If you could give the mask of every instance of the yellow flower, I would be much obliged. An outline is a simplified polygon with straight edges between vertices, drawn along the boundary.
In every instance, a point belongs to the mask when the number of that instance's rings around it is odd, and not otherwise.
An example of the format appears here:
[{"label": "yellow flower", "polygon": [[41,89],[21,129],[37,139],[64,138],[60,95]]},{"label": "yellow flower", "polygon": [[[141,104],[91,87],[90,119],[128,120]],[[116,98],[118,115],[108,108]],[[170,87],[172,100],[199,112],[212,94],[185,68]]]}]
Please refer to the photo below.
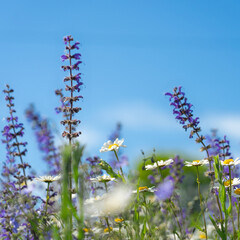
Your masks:
[{"label": "yellow flower", "polygon": [[89,233],[90,231],[91,230],[87,228],[83,228],[83,230],[85,233]]},{"label": "yellow flower", "polygon": [[[240,183],[240,179],[238,178],[233,178],[235,179],[231,179],[231,186],[239,185]],[[224,180],[224,186],[226,187],[230,187],[230,180],[226,180],[225,182]]]},{"label": "yellow flower", "polygon": [[206,239],[206,234],[204,233],[200,233],[199,235],[199,239]]},{"label": "yellow flower", "polygon": [[104,229],[104,233],[106,233],[112,231],[113,229],[111,226],[110,228],[106,228]]},{"label": "yellow flower", "polygon": [[240,159],[238,158],[234,160],[232,159],[227,159],[223,161],[221,161],[221,164],[224,166],[235,166],[239,164],[240,164]]},{"label": "yellow flower", "polygon": [[236,198],[240,198],[240,188],[238,188],[233,191],[233,196]]},{"label": "yellow flower", "polygon": [[240,188],[236,188],[238,189],[234,190],[234,193],[238,195],[240,195]]},{"label": "yellow flower", "polygon": [[[228,180],[224,182],[224,186],[227,187],[231,186],[230,185],[230,180]],[[231,180],[231,185],[233,182],[233,180]]]},{"label": "yellow flower", "polygon": [[139,187],[139,191],[143,191],[148,190],[148,187],[146,186],[142,186],[144,187]]},{"label": "yellow flower", "polygon": [[115,218],[115,220],[114,220],[116,223],[120,223],[124,221],[124,219],[122,218]]},{"label": "yellow flower", "polygon": [[233,162],[235,161],[232,159],[227,159],[223,161],[223,164],[228,165],[229,165]]},{"label": "yellow flower", "polygon": [[[142,186],[144,187],[139,187],[138,189],[139,193],[142,192],[152,192],[152,193],[156,191],[155,186],[149,188],[146,186]],[[137,193],[137,190],[134,190],[133,193]]]}]

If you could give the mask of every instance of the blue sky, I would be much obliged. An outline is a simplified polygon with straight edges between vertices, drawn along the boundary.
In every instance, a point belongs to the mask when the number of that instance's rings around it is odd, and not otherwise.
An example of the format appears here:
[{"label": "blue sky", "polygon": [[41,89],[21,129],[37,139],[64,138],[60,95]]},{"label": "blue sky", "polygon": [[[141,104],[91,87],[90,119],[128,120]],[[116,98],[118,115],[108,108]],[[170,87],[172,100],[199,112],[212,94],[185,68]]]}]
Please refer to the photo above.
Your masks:
[{"label": "blue sky", "polygon": [[[163,94],[176,86],[182,86],[194,108],[195,115],[200,117],[203,134],[207,134],[211,128],[219,128],[221,137],[226,134],[230,140],[234,156],[240,156],[240,110],[239,106],[240,72],[239,64],[240,60],[240,3],[236,1],[153,1],[130,0],[112,1],[82,1],[14,1],[2,1],[0,12],[0,36],[1,53],[0,64],[0,89],[7,83],[15,89],[16,106],[17,112],[26,129],[25,139],[29,142],[28,159],[34,167],[43,171],[44,167],[40,161],[41,155],[38,151],[31,129],[25,119],[23,112],[30,103],[34,103],[40,113],[50,118],[52,123],[61,131],[60,117],[56,115],[54,109],[59,103],[54,94],[55,89],[64,87],[63,79],[65,75],[61,68],[60,57],[64,51],[63,36],[70,34],[81,43],[82,64],[81,69],[85,86],[81,92],[85,99],[80,104],[83,109],[79,116],[82,122],[79,129],[83,133],[79,140],[87,144],[86,156],[98,154],[103,158],[107,156],[99,153],[99,149],[108,137],[118,121],[123,122],[123,134],[127,148],[125,152],[129,155],[132,163],[139,155],[141,149],[148,152],[154,147],[160,151],[191,154],[193,158],[204,157],[199,151],[199,146],[192,140],[188,139],[188,135],[174,119],[168,100]],[[0,119],[5,118],[7,111],[2,93]],[[0,158],[4,159],[4,147],[1,146]],[[0,129],[4,127],[4,121],[0,121]],[[57,136],[57,143],[62,140]]]}]

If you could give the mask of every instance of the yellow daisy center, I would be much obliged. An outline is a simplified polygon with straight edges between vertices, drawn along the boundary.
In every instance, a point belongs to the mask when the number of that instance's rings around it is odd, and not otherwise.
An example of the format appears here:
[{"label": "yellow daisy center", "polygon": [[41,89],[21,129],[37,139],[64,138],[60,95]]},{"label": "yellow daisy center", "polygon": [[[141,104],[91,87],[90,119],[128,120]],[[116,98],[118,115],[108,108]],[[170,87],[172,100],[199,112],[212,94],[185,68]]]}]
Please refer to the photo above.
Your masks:
[{"label": "yellow daisy center", "polygon": [[223,163],[227,165],[228,165],[233,162],[235,161],[232,159],[226,159]]},{"label": "yellow daisy center", "polygon": [[87,228],[83,228],[83,231],[87,233],[89,232],[89,229]]},{"label": "yellow daisy center", "polygon": [[25,182],[24,182],[19,185],[22,187],[24,187],[26,185]]},{"label": "yellow daisy center", "polygon": [[109,230],[109,228],[105,228],[104,231],[104,233],[109,232],[113,229],[112,228],[111,226]]},{"label": "yellow daisy center", "polygon": [[240,188],[237,188],[234,192],[235,194],[240,195]]},{"label": "yellow daisy center", "polygon": [[119,147],[119,145],[115,143],[110,145],[109,145],[108,149],[110,149],[115,146],[115,147]]},{"label": "yellow daisy center", "polygon": [[114,221],[117,223],[119,223],[123,222],[123,218],[116,218]]},{"label": "yellow daisy center", "polygon": [[148,189],[148,187],[146,186],[142,187],[139,187],[139,191],[149,190]]},{"label": "yellow daisy center", "polygon": [[[231,186],[230,185],[230,180],[228,180],[224,182],[224,186],[227,187]],[[233,182],[233,180],[231,180],[231,185]]]},{"label": "yellow daisy center", "polygon": [[192,163],[194,164],[195,163],[200,163],[200,160],[194,160]]},{"label": "yellow daisy center", "polygon": [[205,233],[201,233],[200,235],[199,233],[199,239],[206,239],[206,234]]}]

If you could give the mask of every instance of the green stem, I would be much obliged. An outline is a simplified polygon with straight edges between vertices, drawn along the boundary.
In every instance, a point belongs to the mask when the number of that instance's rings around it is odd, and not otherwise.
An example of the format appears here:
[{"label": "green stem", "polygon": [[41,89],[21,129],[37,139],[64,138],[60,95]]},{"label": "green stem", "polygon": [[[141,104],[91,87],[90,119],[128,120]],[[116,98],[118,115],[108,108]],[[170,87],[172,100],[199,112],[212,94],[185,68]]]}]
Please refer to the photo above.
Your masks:
[{"label": "green stem", "polygon": [[163,180],[163,177],[161,167],[158,166],[157,168],[160,176],[160,179]]},{"label": "green stem", "polygon": [[[72,204],[72,153],[71,156],[69,164],[69,180],[68,178],[69,184],[69,199]],[[71,87],[73,87],[73,79],[72,68],[71,54],[71,45],[69,40],[69,59],[70,71]],[[71,110],[70,112],[70,118],[69,116],[70,123],[68,124],[70,137],[69,138],[69,145],[72,146],[72,123],[71,123],[73,115],[72,111]],[[72,230],[72,215],[71,215],[69,220],[70,230],[71,232]],[[72,110],[73,108],[73,101],[70,101],[70,109]],[[73,91],[71,91],[71,98],[73,98]]]},{"label": "green stem", "polygon": [[[114,148],[113,152],[114,151],[116,158],[118,162],[119,164],[120,162],[120,161],[117,154],[116,150]],[[121,174],[123,178],[124,179],[125,179],[124,176],[123,171],[121,165],[120,167]]]},{"label": "green stem", "polygon": [[47,213],[48,206],[49,196],[50,182],[46,183],[48,184],[47,189],[46,202],[46,215]]},{"label": "green stem", "polygon": [[222,211],[219,199],[218,195],[215,193],[214,192],[216,199],[220,214],[221,229],[223,231],[224,230],[223,227],[223,218]]},{"label": "green stem", "polygon": [[[174,207],[175,209],[175,206],[173,202],[172,203],[171,199],[169,199],[169,204],[174,216],[178,226],[180,232],[180,236],[181,238],[179,239],[183,239],[183,236],[181,226],[176,213]],[[174,236],[175,238],[175,235]]]},{"label": "green stem", "polygon": [[238,228],[238,231],[240,226],[239,227],[240,220],[239,222],[240,218],[240,198],[238,201],[238,218],[237,222],[238,226],[237,224]]},{"label": "green stem", "polygon": [[229,201],[230,201],[229,203],[231,207],[231,217],[233,229],[233,236],[235,236],[235,228],[233,216],[232,209],[232,185],[231,170],[231,166],[229,166],[229,177],[230,181],[229,196]]},{"label": "green stem", "polygon": [[109,224],[108,217],[105,217],[105,218],[108,228],[109,234],[111,231],[111,229]]},{"label": "green stem", "polygon": [[104,182],[106,193],[108,193],[108,189],[106,181],[104,181]]},{"label": "green stem", "polygon": [[120,239],[122,239],[121,230],[121,224],[119,224],[119,235]]},{"label": "green stem", "polygon": [[[144,202],[143,206],[144,204],[145,210],[145,217],[147,224],[149,222],[148,215],[151,216],[150,212],[147,206],[147,201],[146,200],[145,193],[143,193]],[[149,233],[151,236],[151,227],[150,226],[152,225],[149,224]]]},{"label": "green stem", "polygon": [[206,240],[207,238],[208,240],[207,231],[205,216],[205,211],[203,207],[202,199],[200,191],[200,186],[199,171],[198,166],[196,166],[197,170],[197,176],[198,192],[200,202],[200,206],[202,211],[204,224],[205,232],[206,236]]},{"label": "green stem", "polygon": [[[105,217],[106,222],[109,230],[109,234],[111,230],[109,223],[108,217]],[[106,193],[108,193],[108,189],[107,184],[104,180],[105,190],[106,188]]]}]

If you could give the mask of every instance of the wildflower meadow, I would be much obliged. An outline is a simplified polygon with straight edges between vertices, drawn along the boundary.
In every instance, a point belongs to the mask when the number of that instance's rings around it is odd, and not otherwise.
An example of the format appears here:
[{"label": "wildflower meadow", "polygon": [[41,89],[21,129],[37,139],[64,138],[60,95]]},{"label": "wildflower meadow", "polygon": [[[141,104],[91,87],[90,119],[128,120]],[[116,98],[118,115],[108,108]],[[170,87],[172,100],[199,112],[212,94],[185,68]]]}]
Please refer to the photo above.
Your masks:
[{"label": "wildflower meadow", "polygon": [[58,240],[87,239],[160,239],[179,240],[188,239],[240,239],[240,178],[239,174],[240,158],[233,157],[230,151],[230,142],[226,136],[219,137],[216,131],[204,136],[199,117],[195,115],[193,104],[188,98],[187,87],[185,93],[180,85],[165,93],[163,97],[169,101],[169,105],[177,124],[181,125],[186,134],[186,138],[196,142],[204,155],[202,159],[180,157],[178,152],[163,156],[155,149],[150,153],[146,153],[142,150],[141,158],[135,169],[127,169],[129,158],[123,151],[128,147],[128,139],[123,138],[121,123],[116,125],[116,129],[106,141],[100,146],[96,146],[99,155],[84,158],[85,145],[81,144],[81,121],[79,115],[82,111],[82,104],[84,96],[84,90],[83,86],[87,85],[81,72],[82,59],[80,43],[69,34],[63,38],[62,70],[65,74],[61,89],[55,89],[55,95],[59,102],[54,111],[62,118],[58,128],[63,130],[60,136],[63,140],[61,144],[56,143],[56,136],[48,118],[37,111],[34,105],[26,106],[25,116],[29,125],[32,129],[38,147],[42,154],[42,159],[48,167],[45,175],[39,175],[38,170],[31,167],[31,161],[28,157],[28,140],[25,136],[25,128],[18,116],[18,105],[20,100],[15,98],[15,91],[20,91],[7,84],[0,94],[5,101],[8,114],[5,118],[5,126],[2,130],[2,145],[6,155],[1,172],[0,217],[0,239],[22,239],[54,239]]}]

